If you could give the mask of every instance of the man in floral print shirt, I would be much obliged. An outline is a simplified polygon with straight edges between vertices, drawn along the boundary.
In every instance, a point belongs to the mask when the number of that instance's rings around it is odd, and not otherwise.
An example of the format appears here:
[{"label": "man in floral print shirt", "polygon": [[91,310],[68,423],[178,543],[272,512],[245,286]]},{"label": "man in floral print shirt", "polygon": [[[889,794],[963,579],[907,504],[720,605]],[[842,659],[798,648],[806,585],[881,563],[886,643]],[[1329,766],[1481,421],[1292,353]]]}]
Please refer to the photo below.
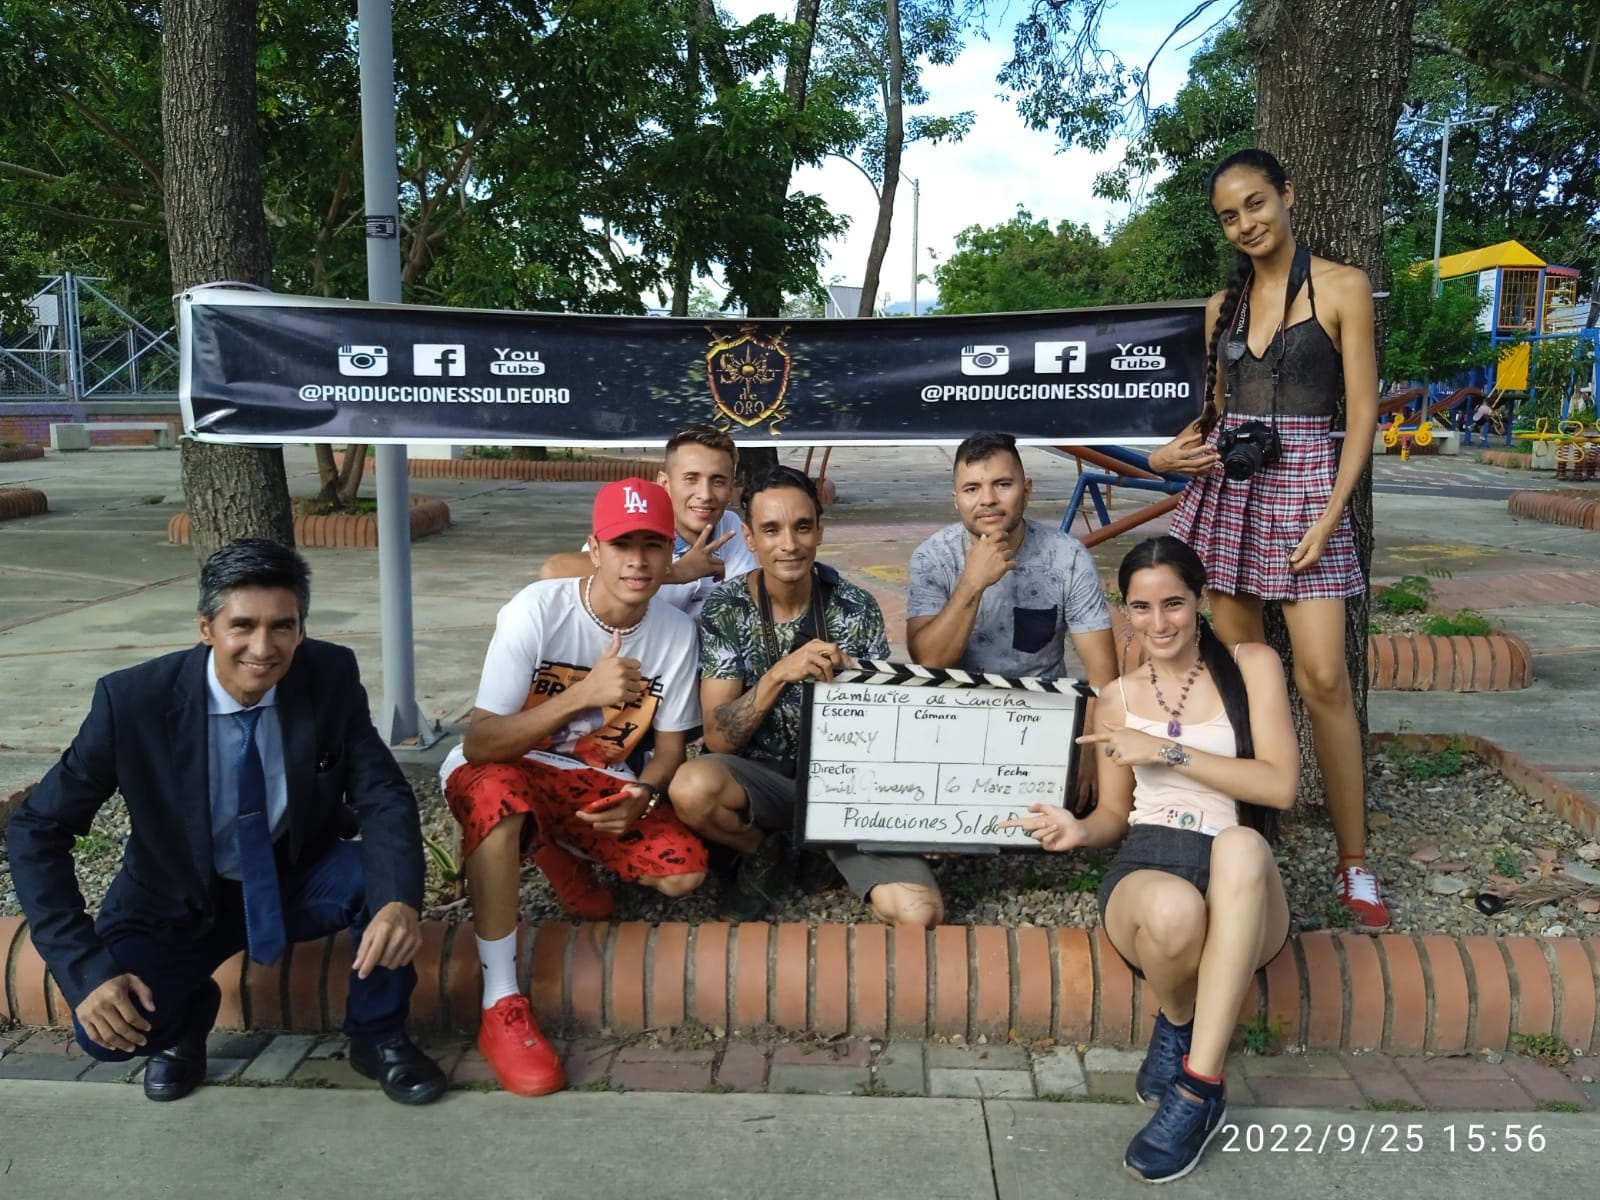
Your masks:
[{"label": "man in floral print shirt", "polygon": [[[827,680],[849,660],[887,658],[889,651],[882,615],[874,598],[815,560],[823,534],[822,508],[813,481],[792,467],[774,466],[758,474],[745,495],[745,537],[758,559],[760,569],[720,585],[705,603],[700,622],[701,695],[707,752],[680,767],[669,790],[673,807],[685,824],[708,840],[731,847],[742,855],[736,886],[724,901],[729,916],[744,920],[760,919],[778,901],[788,879],[786,831],[793,827],[804,680]],[[880,919],[892,924],[938,925],[944,916],[939,890],[926,861],[918,855],[868,853],[836,847],[828,853],[846,881]]]}]

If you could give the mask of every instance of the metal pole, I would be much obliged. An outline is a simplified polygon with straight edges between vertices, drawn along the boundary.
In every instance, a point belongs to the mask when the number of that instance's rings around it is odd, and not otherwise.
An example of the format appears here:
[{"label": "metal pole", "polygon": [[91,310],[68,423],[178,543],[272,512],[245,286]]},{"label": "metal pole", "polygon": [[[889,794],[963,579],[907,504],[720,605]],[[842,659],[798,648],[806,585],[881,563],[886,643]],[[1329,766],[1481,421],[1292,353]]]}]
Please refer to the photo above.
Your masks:
[{"label": "metal pole", "polygon": [[[398,191],[391,0],[358,0],[358,33],[361,115],[369,300],[396,303],[401,301],[401,267],[398,240]],[[378,731],[389,745],[424,738],[426,725],[415,699],[407,453],[404,444],[384,444],[376,451],[383,703],[375,716]]]},{"label": "metal pole", "polygon": [[914,178],[910,178],[913,185],[913,221],[911,267],[911,314],[914,318],[919,315],[918,308],[918,291],[919,259],[918,250],[920,191],[920,182]]},{"label": "metal pole", "polygon": [[1442,133],[1433,260],[1433,278],[1435,295],[1442,291],[1442,283],[1439,277],[1443,229],[1451,121],[1448,114],[1442,123]]}]

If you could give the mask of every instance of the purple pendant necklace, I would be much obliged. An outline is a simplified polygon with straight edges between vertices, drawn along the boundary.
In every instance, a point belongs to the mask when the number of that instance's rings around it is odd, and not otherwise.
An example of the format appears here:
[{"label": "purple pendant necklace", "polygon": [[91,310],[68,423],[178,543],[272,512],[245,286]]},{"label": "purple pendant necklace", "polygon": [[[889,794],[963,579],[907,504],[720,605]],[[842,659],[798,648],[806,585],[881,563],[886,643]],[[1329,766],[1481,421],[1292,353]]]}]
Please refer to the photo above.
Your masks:
[{"label": "purple pendant necklace", "polygon": [[1178,738],[1182,732],[1180,718],[1185,706],[1190,689],[1204,667],[1204,660],[1199,658],[1186,677],[1179,695],[1176,708],[1168,708],[1162,695],[1154,663],[1150,663],[1150,674],[1152,687],[1157,703],[1170,718],[1167,727],[1167,735],[1172,738]]}]

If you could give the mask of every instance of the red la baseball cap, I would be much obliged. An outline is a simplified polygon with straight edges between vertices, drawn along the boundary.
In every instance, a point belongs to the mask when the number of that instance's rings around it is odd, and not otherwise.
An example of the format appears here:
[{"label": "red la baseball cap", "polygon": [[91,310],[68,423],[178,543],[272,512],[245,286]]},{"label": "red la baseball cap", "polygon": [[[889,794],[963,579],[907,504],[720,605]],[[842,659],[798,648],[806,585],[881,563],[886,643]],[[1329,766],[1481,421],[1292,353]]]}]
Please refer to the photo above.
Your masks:
[{"label": "red la baseball cap", "polygon": [[676,533],[671,501],[665,489],[656,483],[635,477],[607,484],[596,494],[592,516],[592,530],[595,538],[604,543],[637,531],[647,531],[672,539]]}]

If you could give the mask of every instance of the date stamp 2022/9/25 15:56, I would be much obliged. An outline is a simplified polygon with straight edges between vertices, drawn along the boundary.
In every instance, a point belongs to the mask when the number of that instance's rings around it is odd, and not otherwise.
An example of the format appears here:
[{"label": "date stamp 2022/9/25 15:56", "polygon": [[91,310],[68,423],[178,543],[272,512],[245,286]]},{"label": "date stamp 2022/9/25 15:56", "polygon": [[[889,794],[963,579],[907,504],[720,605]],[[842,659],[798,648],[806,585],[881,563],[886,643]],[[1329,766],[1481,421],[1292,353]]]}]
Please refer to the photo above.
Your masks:
[{"label": "date stamp 2022/9/25 15:56", "polygon": [[1425,1151],[1474,1154],[1540,1154],[1546,1149],[1549,1140],[1542,1124],[1517,1122],[1448,1122],[1440,1124],[1354,1121],[1314,1123],[1225,1123],[1218,1133],[1221,1153],[1348,1154],[1417,1154]]}]

